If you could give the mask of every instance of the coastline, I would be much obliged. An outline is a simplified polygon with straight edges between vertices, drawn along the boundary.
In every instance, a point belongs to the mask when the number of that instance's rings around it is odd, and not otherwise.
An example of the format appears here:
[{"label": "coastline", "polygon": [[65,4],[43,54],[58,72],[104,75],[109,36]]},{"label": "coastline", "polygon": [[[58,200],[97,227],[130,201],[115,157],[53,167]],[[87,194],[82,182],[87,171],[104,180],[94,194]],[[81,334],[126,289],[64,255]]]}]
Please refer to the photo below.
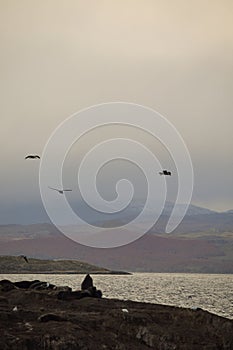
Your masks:
[{"label": "coastline", "polygon": [[3,287],[0,291],[0,331],[2,335],[0,339],[0,350],[11,349],[77,350],[116,349],[127,350],[132,349],[136,350],[161,349],[195,350],[199,349],[207,350],[231,350],[233,346],[233,320],[228,319],[197,308],[191,309],[165,305],[139,302],[128,300],[88,297],[81,299],[76,298],[77,291],[70,294],[70,298],[58,298],[60,292],[55,290],[36,290]]},{"label": "coastline", "polygon": [[0,256],[0,274],[59,274],[69,275],[70,274],[86,274],[90,273],[93,274],[116,275],[130,275],[131,273],[126,271],[116,270],[111,270],[99,266],[93,265],[83,261],[67,259],[68,260],[58,259],[53,260],[43,259],[39,259],[31,258],[21,255],[19,256]]},{"label": "coastline", "polygon": [[[88,273],[90,273],[90,271],[49,271],[43,270],[45,271],[17,271],[1,272],[0,270],[0,275],[12,275],[10,274],[19,275],[28,275],[32,274],[34,275],[38,274],[59,275],[85,275]],[[91,271],[92,276],[93,275],[132,275],[133,273],[125,271]]]}]

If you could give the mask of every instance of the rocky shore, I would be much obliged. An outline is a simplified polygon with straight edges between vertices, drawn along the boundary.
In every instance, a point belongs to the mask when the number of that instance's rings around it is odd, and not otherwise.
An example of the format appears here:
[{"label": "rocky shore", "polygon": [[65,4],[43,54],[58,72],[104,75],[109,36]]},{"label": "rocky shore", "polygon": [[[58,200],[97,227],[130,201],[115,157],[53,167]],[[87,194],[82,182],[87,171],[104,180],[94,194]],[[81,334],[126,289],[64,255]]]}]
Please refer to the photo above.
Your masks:
[{"label": "rocky shore", "polygon": [[57,287],[42,281],[27,281],[16,283],[4,280],[0,282],[0,349],[29,350],[33,349],[54,350],[109,350],[113,349],[124,350],[142,350],[146,349],[163,350],[233,350],[233,321],[199,309],[194,310],[162,305],[143,303],[102,298],[102,292],[93,286],[92,280],[89,275],[83,282],[80,290],[73,291],[68,287]]}]

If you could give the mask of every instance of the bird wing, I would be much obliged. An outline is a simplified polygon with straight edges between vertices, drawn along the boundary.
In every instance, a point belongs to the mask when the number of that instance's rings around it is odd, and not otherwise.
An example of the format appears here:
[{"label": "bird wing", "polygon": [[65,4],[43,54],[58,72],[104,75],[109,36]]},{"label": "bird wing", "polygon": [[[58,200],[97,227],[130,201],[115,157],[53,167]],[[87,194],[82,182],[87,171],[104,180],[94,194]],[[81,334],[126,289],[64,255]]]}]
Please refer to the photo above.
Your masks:
[{"label": "bird wing", "polygon": [[40,159],[40,156],[38,155],[30,155],[32,154],[28,155],[24,158],[27,159],[36,159],[36,158]]},{"label": "bird wing", "polygon": [[24,259],[28,264],[29,262],[26,256],[24,255],[20,255],[20,257]]},{"label": "bird wing", "polygon": [[54,190],[59,191],[59,189],[53,188],[49,186],[48,187],[48,188]]}]

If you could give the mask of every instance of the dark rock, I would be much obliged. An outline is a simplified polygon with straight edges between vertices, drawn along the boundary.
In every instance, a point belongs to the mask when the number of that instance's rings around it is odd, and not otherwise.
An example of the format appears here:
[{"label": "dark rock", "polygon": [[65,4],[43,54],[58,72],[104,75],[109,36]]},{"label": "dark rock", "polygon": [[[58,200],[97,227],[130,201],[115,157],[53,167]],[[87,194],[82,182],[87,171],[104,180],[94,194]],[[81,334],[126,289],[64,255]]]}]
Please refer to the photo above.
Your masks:
[{"label": "dark rock", "polygon": [[94,297],[97,298],[102,298],[102,291],[100,290],[96,290]]},{"label": "dark rock", "polygon": [[81,299],[81,291],[74,291],[76,292],[68,291],[61,291],[57,294],[57,298],[60,300],[68,300]]},{"label": "dark rock", "polygon": [[55,321],[59,322],[66,321],[66,319],[65,318],[55,314],[44,314],[38,317],[38,319],[39,322],[44,322]]},{"label": "dark rock", "polygon": [[16,288],[14,284],[15,283],[10,282],[12,281],[6,280],[1,280],[0,283],[0,291],[7,292],[11,290]]},{"label": "dark rock", "polygon": [[142,326],[140,326],[136,335],[136,338],[140,340],[147,345],[147,346],[152,348],[155,344],[154,345],[154,340],[155,336],[149,332],[147,328]]},{"label": "dark rock", "polygon": [[[0,298],[6,298],[9,303],[0,303],[0,350],[29,350],[33,349],[40,350],[124,350],[173,350],[233,350],[233,320],[227,319],[202,310],[195,311],[190,309],[162,305],[93,297],[98,291],[94,286],[86,290],[73,292],[65,291],[40,291],[32,289],[21,289],[16,287],[8,293],[0,291]],[[63,293],[63,298],[66,302],[57,299],[57,295]],[[11,312],[15,305],[19,307],[18,312]],[[123,310],[129,310],[126,314]]]},{"label": "dark rock", "polygon": [[0,303],[7,304],[8,304],[8,299],[6,297],[0,296]]},{"label": "dark rock", "polygon": [[87,294],[86,295],[91,297],[100,298],[102,297],[102,293],[101,290],[97,290],[96,287],[92,286],[94,287],[90,287],[86,290],[83,290],[82,293],[83,295]]},{"label": "dark rock", "polygon": [[96,287],[89,287],[88,289],[79,291],[61,291],[57,294],[57,298],[61,300],[68,300],[81,299],[87,297],[100,298],[102,297],[102,293],[101,291],[96,289]]},{"label": "dark rock", "polygon": [[101,291],[96,289],[96,287],[89,287],[88,289],[84,290],[81,291],[81,298],[88,297],[100,298],[102,297],[102,293]]}]

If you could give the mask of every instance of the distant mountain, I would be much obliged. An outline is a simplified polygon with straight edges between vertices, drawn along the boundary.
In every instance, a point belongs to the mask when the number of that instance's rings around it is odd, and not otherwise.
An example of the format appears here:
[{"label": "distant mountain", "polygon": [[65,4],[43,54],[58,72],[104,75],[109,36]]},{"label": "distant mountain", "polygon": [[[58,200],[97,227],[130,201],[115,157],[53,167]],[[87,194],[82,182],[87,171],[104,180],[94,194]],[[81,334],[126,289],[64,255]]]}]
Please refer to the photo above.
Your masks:
[{"label": "distant mountain", "polygon": [[[226,232],[233,232],[233,213],[225,213],[227,212],[219,213],[214,212],[209,214],[204,214],[186,215],[178,227],[174,230],[174,234],[182,233],[186,233],[188,234],[194,232],[219,232],[217,233]],[[154,226],[150,231],[152,233],[157,233],[164,234],[166,226],[168,220],[168,216],[162,215]]]},{"label": "distant mountain", "polygon": [[[0,255],[17,255],[24,254],[34,258],[51,259],[76,259],[113,270],[144,271],[169,272],[182,272],[233,273],[233,210],[219,213],[193,205],[190,206],[186,215],[181,224],[170,234],[165,234],[165,228],[170,214],[173,207],[172,203],[167,202],[163,212],[158,221],[148,233],[136,241],[123,247],[108,249],[100,249],[87,247],[72,241],[66,237],[52,224],[16,225],[8,225],[0,226]],[[140,203],[136,203],[135,206],[130,206],[126,212],[119,213],[112,219],[105,215],[98,223],[93,215],[93,223],[106,227],[116,226],[127,222],[140,211]]]},{"label": "distant mountain", "polygon": [[[134,199],[126,209],[114,214],[105,214],[92,209],[83,202],[80,201],[71,203],[73,210],[82,218],[86,221],[92,224],[102,226],[106,226],[107,223],[114,223],[116,224],[121,223],[123,224],[135,218],[141,211],[144,205],[145,200]],[[0,224],[19,224],[26,225],[35,223],[51,223],[42,204],[38,205],[32,204],[29,211],[28,205],[22,204],[16,207],[8,203],[0,210]],[[233,214],[233,209],[222,213],[218,213],[214,211],[191,204],[186,214],[186,218],[190,216],[216,214]],[[163,210],[162,216],[170,216],[174,204],[168,201],[167,201]],[[151,208],[148,213],[148,217],[153,217],[155,208]],[[179,204],[180,211],[182,210],[183,204]]]},{"label": "distant mountain", "polygon": [[94,265],[103,266],[111,270],[115,270],[161,272],[194,272],[217,273],[233,273],[233,234],[228,232],[224,233],[207,232],[203,232],[184,234],[173,234],[167,235],[147,234],[131,244],[116,248],[106,249],[90,248],[72,241],[59,232],[53,225],[43,224],[39,225],[21,226],[0,226],[0,255],[18,255],[22,254],[26,255],[30,258],[51,259],[75,259],[87,262]]},{"label": "distant mountain", "polygon": [[233,209],[229,210],[224,212],[224,213],[229,214],[233,214]]},{"label": "distant mountain", "polygon": [[[186,215],[190,216],[201,215],[213,214],[218,213],[212,210],[194,205],[190,204],[186,213]],[[126,214],[131,215],[136,214],[142,210],[144,206],[144,202],[137,200],[131,205],[127,208],[129,209],[124,212],[121,212],[122,217]],[[167,201],[166,202],[164,208],[162,212],[162,215],[170,215],[174,206],[174,203]],[[179,213],[183,212],[183,210],[185,206],[185,204],[177,204],[178,212]],[[154,209],[151,209],[150,212],[151,215],[154,215]]]},{"label": "distant mountain", "polygon": [[[180,224],[173,233],[186,233],[206,231],[211,232],[227,232],[225,231],[233,232],[233,211],[230,210],[226,212],[218,212],[197,206],[193,205],[190,205],[186,213],[184,218]],[[97,220],[96,222],[93,217],[92,223],[97,225],[101,227],[109,227],[116,226],[121,224],[125,224],[137,216],[141,211],[143,207],[143,203],[138,202],[137,203],[129,207],[127,211],[116,214],[113,219],[109,219],[109,217],[102,217],[102,220]],[[162,234],[165,233],[165,229],[170,215],[175,204],[167,201],[166,203],[161,216],[150,231],[150,233]],[[178,213],[183,211],[184,204],[178,204]],[[150,211],[147,217],[149,220],[154,215],[154,211],[152,210]]]},{"label": "distant mountain", "polygon": [[[187,216],[206,215],[212,214],[216,214],[216,212],[212,210],[201,207],[194,205],[190,204],[186,213]],[[167,201],[165,207],[163,211],[163,215],[170,215],[171,212],[174,206],[174,203],[168,202]],[[184,212],[183,211],[185,205],[183,204],[178,204],[177,206],[180,212]]]}]

